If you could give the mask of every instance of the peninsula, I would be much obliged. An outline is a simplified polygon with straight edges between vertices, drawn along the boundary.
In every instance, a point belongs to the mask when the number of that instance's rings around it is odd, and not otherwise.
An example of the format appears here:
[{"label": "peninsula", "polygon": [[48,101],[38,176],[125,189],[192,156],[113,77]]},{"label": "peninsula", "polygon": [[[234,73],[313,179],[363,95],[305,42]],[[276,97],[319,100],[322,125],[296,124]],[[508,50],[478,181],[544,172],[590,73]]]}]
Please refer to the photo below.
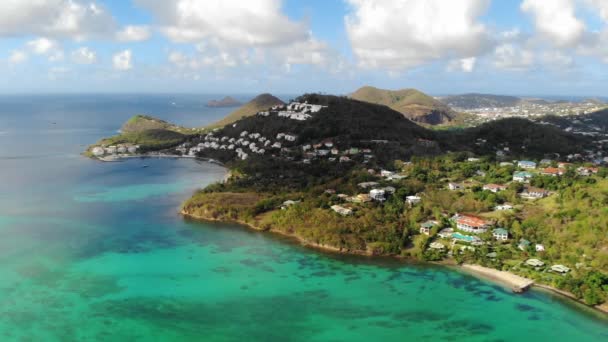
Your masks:
[{"label": "peninsula", "polygon": [[232,97],[228,96],[227,96],[219,100],[212,100],[207,102],[207,106],[210,107],[234,107],[242,105],[242,103]]},{"label": "peninsula", "polygon": [[[101,141],[89,149],[89,155],[104,158],[108,155],[130,155],[116,152],[116,143],[139,145],[136,155],[143,151],[218,160],[230,169],[227,180],[196,192],[182,207],[182,214],[199,219],[238,222],[259,230],[274,232],[293,237],[307,245],[344,253],[391,256],[428,261],[478,265],[498,271],[490,274],[528,286],[531,282],[504,275],[514,274],[568,293],[588,305],[600,307],[608,296],[608,185],[604,142],[593,137],[566,132],[558,127],[518,118],[509,118],[466,129],[443,131],[420,126],[389,107],[342,97],[307,94],[287,104],[276,104],[222,126],[203,130],[168,127],[139,130]],[[162,141],[144,144],[151,133]],[[158,131],[181,134],[166,138]]]}]

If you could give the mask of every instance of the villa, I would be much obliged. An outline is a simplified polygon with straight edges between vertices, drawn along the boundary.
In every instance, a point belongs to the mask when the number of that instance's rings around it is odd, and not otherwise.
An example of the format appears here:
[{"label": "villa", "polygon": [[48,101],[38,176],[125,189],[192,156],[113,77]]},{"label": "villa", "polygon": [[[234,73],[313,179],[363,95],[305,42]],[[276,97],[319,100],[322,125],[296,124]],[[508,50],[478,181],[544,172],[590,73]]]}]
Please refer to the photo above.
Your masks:
[{"label": "villa", "polygon": [[479,217],[472,215],[463,214],[457,216],[456,220],[457,228],[466,232],[470,232],[476,234],[478,234],[486,232],[490,225],[490,223],[483,219]]},{"label": "villa", "polygon": [[564,169],[556,168],[549,167],[549,168],[542,169],[540,173],[543,175],[555,177],[558,176],[562,176],[565,172],[565,170]]},{"label": "villa", "polygon": [[503,228],[497,228],[492,231],[493,236],[496,240],[503,241],[507,241],[508,239],[509,234],[507,230]]},{"label": "villa", "polygon": [[385,195],[386,197],[386,193],[384,189],[372,189],[369,194],[369,196],[372,200],[382,202],[386,200]]},{"label": "villa", "polygon": [[529,172],[525,171],[521,171],[519,172],[515,172],[513,176],[513,181],[526,183],[534,176]]},{"label": "villa", "polygon": [[487,184],[483,186],[483,190],[487,190],[492,192],[495,193],[506,190],[507,188],[507,186],[506,185],[494,184]]},{"label": "villa", "polygon": [[444,239],[451,238],[454,232],[455,231],[451,228],[445,228],[438,232],[438,236],[441,238],[446,238]]},{"label": "villa", "polygon": [[531,187],[527,187],[520,195],[522,198],[529,199],[538,199],[547,197],[550,194],[549,191],[543,189]]},{"label": "villa", "polygon": [[570,270],[571,269],[563,265],[558,264],[556,265],[551,266],[551,271],[552,271],[563,274],[568,273]]},{"label": "villa", "polygon": [[454,183],[450,182],[449,184],[448,182],[448,189],[453,191],[463,189],[463,187],[462,185],[458,183]]},{"label": "villa", "polygon": [[545,265],[546,264],[542,261],[538,259],[536,259],[532,258],[534,259],[529,259],[525,261],[525,264],[532,267],[541,267]]},{"label": "villa", "polygon": [[422,224],[421,223],[420,232],[421,234],[430,235],[432,228],[438,224],[436,221],[428,221]]},{"label": "villa", "polygon": [[523,251],[527,250],[527,249],[530,245],[530,241],[529,241],[525,239],[520,239],[518,246],[519,249]]},{"label": "villa", "polygon": [[505,204],[498,205],[494,207],[494,210],[499,211],[513,210],[513,206],[507,203],[503,203]]},{"label": "villa", "polygon": [[433,249],[442,250],[446,247],[441,243],[437,242],[432,242],[429,246],[429,248]]},{"label": "villa", "polygon": [[518,162],[517,166],[524,169],[535,169],[537,165],[536,163],[532,161],[522,160]]},{"label": "villa", "polygon": [[536,244],[535,246],[535,250],[538,252],[544,252],[545,250],[545,249],[544,245],[540,244]]},{"label": "villa", "polygon": [[417,204],[421,202],[421,197],[417,196],[407,196],[406,198],[406,202],[411,205],[413,205]]},{"label": "villa", "polygon": [[330,207],[333,211],[343,216],[347,216],[352,215],[353,212],[352,209],[346,208],[339,205],[334,205]]}]

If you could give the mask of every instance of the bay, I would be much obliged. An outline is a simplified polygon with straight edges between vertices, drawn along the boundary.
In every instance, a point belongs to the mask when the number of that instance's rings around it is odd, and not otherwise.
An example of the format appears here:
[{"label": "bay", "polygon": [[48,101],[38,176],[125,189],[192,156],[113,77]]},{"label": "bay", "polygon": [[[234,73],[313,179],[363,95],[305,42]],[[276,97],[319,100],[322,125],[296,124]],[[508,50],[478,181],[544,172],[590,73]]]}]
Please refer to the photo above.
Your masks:
[{"label": "bay", "polygon": [[288,239],[251,231],[233,224],[204,223],[187,220],[178,215],[179,204],[195,190],[222,178],[226,170],[216,165],[194,160],[136,159],[118,163],[99,163],[79,156],[83,147],[113,133],[133,114],[146,113],[187,126],[200,126],[224,116],[231,108],[205,108],[204,103],[217,95],[160,95],[0,96],[0,340],[71,341],[239,341],[368,341],[372,340],[453,341],[600,341],[608,339],[608,321],[597,313],[559,297],[535,290],[519,296],[500,286],[441,266],[410,264],[394,260],[333,255],[301,247]]}]

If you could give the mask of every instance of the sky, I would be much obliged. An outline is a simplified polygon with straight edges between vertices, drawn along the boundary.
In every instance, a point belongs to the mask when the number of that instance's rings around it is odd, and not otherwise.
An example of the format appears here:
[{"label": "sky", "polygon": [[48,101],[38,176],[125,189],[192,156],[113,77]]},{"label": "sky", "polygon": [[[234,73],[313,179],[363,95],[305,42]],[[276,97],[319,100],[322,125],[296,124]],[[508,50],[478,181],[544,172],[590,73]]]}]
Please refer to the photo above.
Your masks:
[{"label": "sky", "polygon": [[416,88],[434,95],[458,94],[472,92],[518,95],[606,96],[608,76],[608,0],[246,0],[0,0],[0,93],[205,93],[254,94],[264,92],[291,94],[310,92],[347,94],[364,85],[391,89]]}]

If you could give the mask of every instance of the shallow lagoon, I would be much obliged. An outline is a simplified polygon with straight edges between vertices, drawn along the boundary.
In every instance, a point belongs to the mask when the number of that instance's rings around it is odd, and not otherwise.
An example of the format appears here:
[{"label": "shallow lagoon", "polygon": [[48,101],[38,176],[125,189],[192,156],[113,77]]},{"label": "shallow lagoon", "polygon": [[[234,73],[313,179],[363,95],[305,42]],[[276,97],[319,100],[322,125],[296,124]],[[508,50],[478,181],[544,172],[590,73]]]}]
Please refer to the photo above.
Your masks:
[{"label": "shallow lagoon", "polygon": [[[105,98],[74,104],[75,100],[54,99],[54,107],[29,105],[20,113],[15,98],[1,100],[0,118],[0,236],[0,340],[202,340],[225,341],[242,340],[287,341],[394,340],[505,341],[511,340],[598,341],[608,339],[608,321],[590,311],[539,290],[517,296],[497,285],[438,266],[410,265],[395,261],[333,255],[307,249],[283,238],[251,231],[235,225],[201,223],[183,219],[177,213],[180,204],[195,189],[223,177],[224,170],[216,165],[188,160],[153,159],[101,164],[78,156],[82,146],[114,131],[141,103],[170,117],[170,108],[144,96],[125,104],[125,100]],[[98,122],[99,108],[107,108],[103,101],[113,101],[109,110],[121,112],[98,129],[90,122]],[[208,117],[197,118],[195,108],[185,107],[184,123],[215,119]],[[24,105],[33,100],[23,97]]]}]

